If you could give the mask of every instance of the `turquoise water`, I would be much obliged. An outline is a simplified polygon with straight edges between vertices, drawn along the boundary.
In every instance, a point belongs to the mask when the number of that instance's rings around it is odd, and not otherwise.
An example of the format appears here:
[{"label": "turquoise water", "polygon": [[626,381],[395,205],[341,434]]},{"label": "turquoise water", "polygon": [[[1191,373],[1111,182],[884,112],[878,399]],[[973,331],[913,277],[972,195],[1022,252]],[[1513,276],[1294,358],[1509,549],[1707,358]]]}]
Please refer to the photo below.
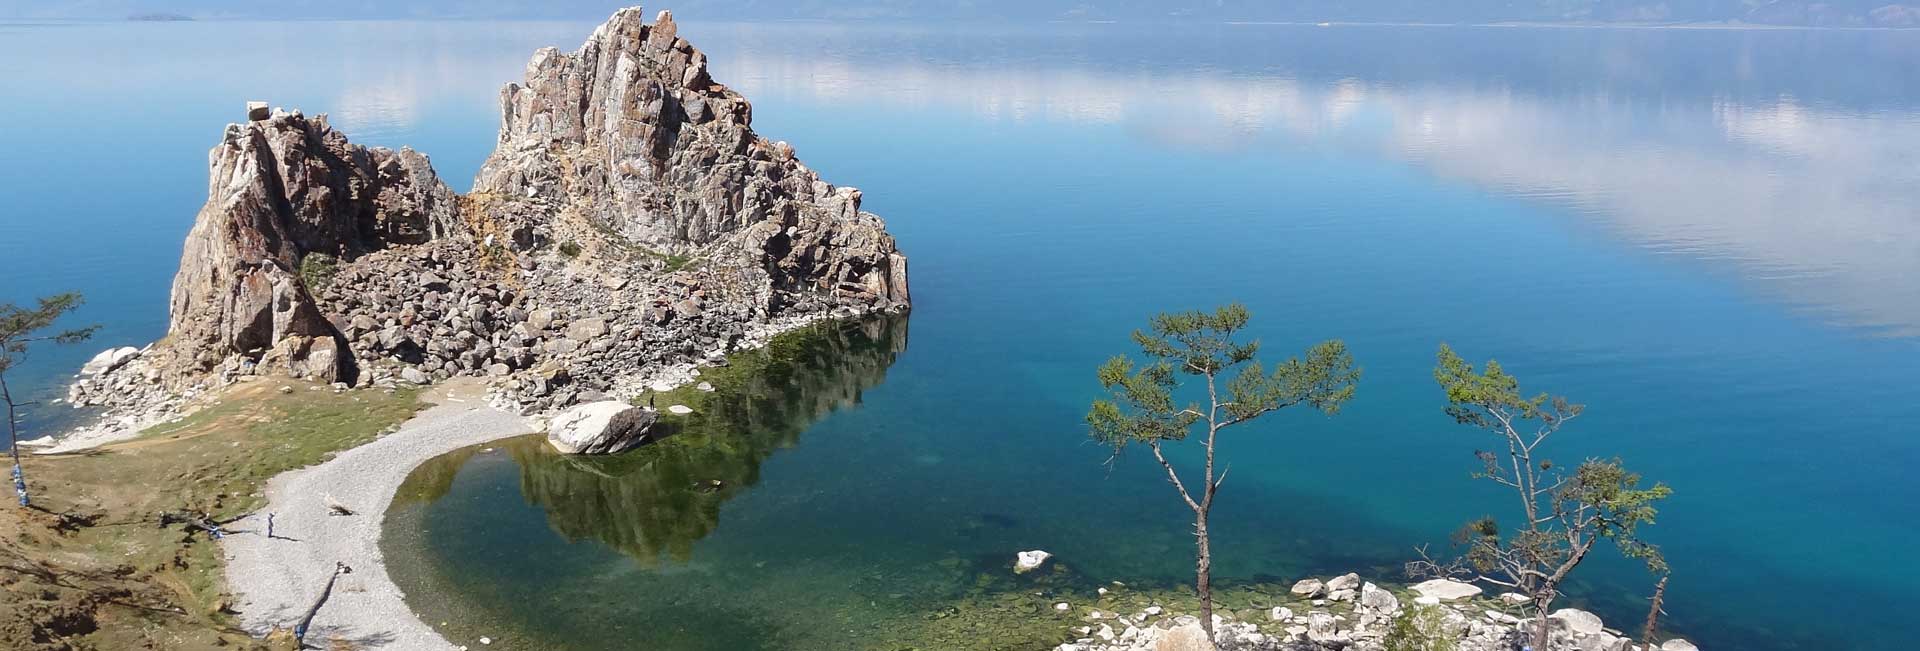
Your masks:
[{"label": "turquoise water", "polygon": [[[1446,419],[1428,371],[1441,340],[1473,358],[1497,357],[1533,388],[1567,394],[1590,409],[1555,445],[1559,460],[1613,454],[1677,491],[1651,535],[1677,569],[1667,600],[1671,627],[1711,649],[1896,649],[1920,644],[1902,618],[1917,519],[1920,339],[1920,34],[1763,31],[1244,27],[1227,28],[707,25],[686,17],[683,31],[713,56],[715,75],[754,99],[759,130],[790,143],[829,179],[861,187],[913,258],[915,312],[879,347],[838,339],[853,367],[806,366],[793,373],[837,390],[771,399],[749,387],[742,413],[777,413],[689,443],[685,463],[574,467],[522,441],[428,465],[438,487],[398,504],[389,531],[402,584],[446,588],[418,605],[453,632],[576,648],[857,648],[940,609],[1031,589],[1069,593],[1115,579],[1143,588],[1178,586],[1190,569],[1182,507],[1147,460],[1131,457],[1109,470],[1080,425],[1097,367],[1154,311],[1245,301],[1272,356],[1339,336],[1367,371],[1356,400],[1337,418],[1282,413],[1224,443],[1234,471],[1215,514],[1219,575],[1238,585],[1341,569],[1389,579],[1414,548],[1504,504],[1496,490],[1469,480],[1477,437]],[[471,23],[0,26],[0,61],[21,62],[23,95],[0,104],[0,267],[5,301],[66,287],[89,292],[88,318],[108,324],[99,346],[39,355],[30,370],[43,387],[100,346],[151,340],[164,325],[165,288],[204,186],[204,153],[247,98],[329,112],[355,140],[427,150],[446,177],[463,186],[493,143],[495,92],[540,44],[577,45],[590,25]],[[1651,580],[1604,557],[1585,569],[1574,599],[1631,628]],[[1052,550],[1071,572],[1024,585],[998,572],[1015,550]],[[710,473],[719,490],[693,490]]]}]

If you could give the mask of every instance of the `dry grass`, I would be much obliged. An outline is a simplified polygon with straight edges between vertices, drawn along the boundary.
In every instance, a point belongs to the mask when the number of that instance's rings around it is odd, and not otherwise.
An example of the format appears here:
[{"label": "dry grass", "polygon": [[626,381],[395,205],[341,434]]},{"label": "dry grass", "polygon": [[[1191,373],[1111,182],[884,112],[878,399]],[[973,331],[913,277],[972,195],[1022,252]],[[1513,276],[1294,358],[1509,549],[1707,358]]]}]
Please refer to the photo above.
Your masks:
[{"label": "dry grass", "polygon": [[0,509],[0,648],[26,650],[264,648],[228,624],[221,554],[201,522],[226,523],[259,506],[264,481],[279,473],[324,461],[335,453],[373,439],[414,414],[421,406],[414,391],[335,391],[315,385],[259,381],[234,387],[214,404],[181,421],[152,428],[139,438],[85,452],[27,459],[25,463],[37,509]]}]

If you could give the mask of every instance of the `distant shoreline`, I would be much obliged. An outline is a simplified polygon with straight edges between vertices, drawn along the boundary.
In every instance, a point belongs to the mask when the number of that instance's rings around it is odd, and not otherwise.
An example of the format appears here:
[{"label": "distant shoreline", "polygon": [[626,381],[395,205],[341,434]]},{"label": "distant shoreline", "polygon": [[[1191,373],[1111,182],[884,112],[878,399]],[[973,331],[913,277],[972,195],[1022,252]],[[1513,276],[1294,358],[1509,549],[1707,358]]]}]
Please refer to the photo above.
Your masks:
[{"label": "distant shoreline", "polygon": [[[1920,31],[1920,26],[1843,26],[1752,23],[1733,21],[1680,22],[1516,21],[1441,22],[1397,21],[1190,20],[1174,18],[1164,20],[1062,19],[999,21],[981,18],[967,19],[916,19],[896,17],[871,17],[867,18],[774,18],[759,20],[729,18],[701,21],[713,24],[757,24],[782,23],[857,25],[908,24],[931,21],[947,24],[1014,27],[1035,25],[1136,26],[1141,25],[1349,27],[1488,28],[1657,30],[1724,31],[1796,31],[1893,32]],[[197,17],[175,14],[145,14],[119,18],[89,17],[0,16],[0,25],[152,22],[477,22],[591,22],[596,19],[585,17],[492,17],[458,16],[430,18],[404,17],[298,17],[276,18],[235,17]]]}]

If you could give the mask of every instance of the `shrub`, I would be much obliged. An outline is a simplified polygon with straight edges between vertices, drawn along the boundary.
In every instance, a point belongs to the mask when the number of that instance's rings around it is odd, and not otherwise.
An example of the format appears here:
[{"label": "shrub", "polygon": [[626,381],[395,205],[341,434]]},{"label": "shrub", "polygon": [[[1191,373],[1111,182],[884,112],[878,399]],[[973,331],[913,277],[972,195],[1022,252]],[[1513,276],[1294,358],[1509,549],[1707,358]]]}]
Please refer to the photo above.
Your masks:
[{"label": "shrub", "polygon": [[558,244],[558,251],[564,256],[570,258],[577,257],[582,251],[581,247],[576,243],[572,241],[567,241]]},{"label": "shrub", "polygon": [[330,255],[319,253],[309,253],[300,261],[300,275],[303,282],[309,290],[315,292],[323,290],[330,285],[337,270],[337,259]]},{"label": "shrub", "polygon": [[1439,606],[1414,604],[1394,620],[1384,640],[1384,651],[1457,651],[1459,636],[1456,627],[1447,620],[1446,611]]}]

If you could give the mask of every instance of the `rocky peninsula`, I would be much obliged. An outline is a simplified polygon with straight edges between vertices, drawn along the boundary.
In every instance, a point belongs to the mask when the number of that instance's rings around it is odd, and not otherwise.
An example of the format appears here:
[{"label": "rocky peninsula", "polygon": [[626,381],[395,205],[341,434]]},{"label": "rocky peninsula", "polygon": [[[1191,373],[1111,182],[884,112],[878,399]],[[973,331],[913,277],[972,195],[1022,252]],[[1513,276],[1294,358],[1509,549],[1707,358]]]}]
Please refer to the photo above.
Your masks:
[{"label": "rocky peninsula", "polygon": [[196,398],[250,377],[287,377],[352,387],[422,385],[460,376],[486,377],[497,406],[534,416],[582,402],[631,397],[787,329],[822,318],[907,309],[907,262],[880,218],[862,210],[859,190],[831,185],[797,159],[793,147],[755,134],[749,101],[709,77],[705,55],[679,36],[670,12],[647,24],[638,7],[618,11],[572,54],[543,48],[528,63],[525,79],[501,90],[502,126],[495,149],[467,195],[451,192],[422,152],[357,146],[320,116],[250,104],[246,122],[229,125],[209,156],[209,197],[187,239],[172,291],[168,335],[145,349],[108,350],[69,390],[72,404],[106,408],[103,429],[128,434],[191,409]]},{"label": "rocky peninsula", "polygon": [[706,367],[810,322],[908,310],[907,260],[879,217],[861,210],[861,191],[830,184],[798,160],[792,146],[756,135],[749,101],[709,76],[705,55],[679,36],[670,12],[646,23],[636,7],[618,11],[571,54],[547,47],[535,53],[522,80],[501,90],[502,125],[495,148],[467,195],[450,190],[424,153],[356,145],[321,116],[249,102],[244,123],[229,124],[209,156],[208,197],[189,233],[172,288],[167,336],[143,348],[116,348],[98,354],[69,388],[69,402],[105,412],[98,425],[63,438],[49,452],[67,451],[138,436],[157,424],[194,422],[188,417],[266,385],[289,395],[300,387],[342,395],[430,386],[437,405],[371,442],[270,482],[262,506],[240,520],[251,534],[220,539],[234,607],[241,627],[257,636],[290,628],[342,563],[351,566],[308,639],[397,648],[455,648],[412,614],[385,573],[378,546],[381,513],[410,469],[447,450],[528,432],[571,405],[625,401],[686,383]]}]

